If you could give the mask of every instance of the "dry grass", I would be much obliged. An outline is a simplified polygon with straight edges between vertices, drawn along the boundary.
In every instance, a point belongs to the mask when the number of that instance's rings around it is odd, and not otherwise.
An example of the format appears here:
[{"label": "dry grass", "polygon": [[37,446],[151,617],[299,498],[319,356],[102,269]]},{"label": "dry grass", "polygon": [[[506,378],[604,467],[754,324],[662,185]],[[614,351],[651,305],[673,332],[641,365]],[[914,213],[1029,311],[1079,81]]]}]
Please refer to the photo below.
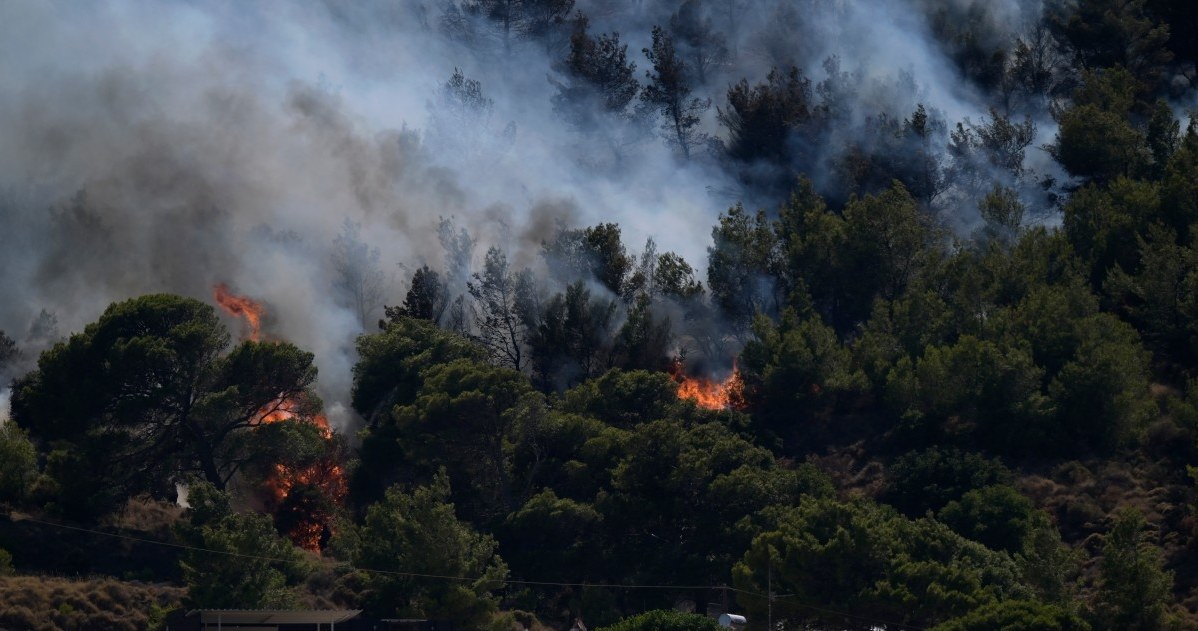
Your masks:
[{"label": "dry grass", "polygon": [[184,509],[174,503],[157,501],[146,498],[130,498],[122,508],[108,516],[104,521],[105,525],[129,531],[137,531],[162,536],[168,536],[172,525],[181,519]]},{"label": "dry grass", "polygon": [[60,578],[28,576],[0,577],[0,630],[63,631],[81,629],[100,631],[143,631],[150,628],[152,612],[161,612],[178,607],[184,592],[182,588],[157,585],[126,583],[112,579],[72,580]]}]

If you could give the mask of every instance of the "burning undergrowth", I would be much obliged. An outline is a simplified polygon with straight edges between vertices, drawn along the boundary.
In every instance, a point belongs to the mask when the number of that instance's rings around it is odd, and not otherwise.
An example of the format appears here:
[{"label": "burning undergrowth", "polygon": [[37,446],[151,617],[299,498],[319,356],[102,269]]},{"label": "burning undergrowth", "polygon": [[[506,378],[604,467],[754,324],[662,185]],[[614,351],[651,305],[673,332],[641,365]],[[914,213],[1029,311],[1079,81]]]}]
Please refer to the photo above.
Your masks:
[{"label": "burning undergrowth", "polygon": [[[258,410],[254,437],[266,439],[265,433],[277,434],[269,438],[282,447],[268,461],[255,463],[260,482],[254,486],[254,502],[273,515],[276,528],[296,544],[308,550],[318,551],[324,548],[333,533],[333,523],[348,493],[343,463],[346,459],[345,445],[331,429],[318,398],[312,395],[280,397]],[[224,312],[245,321],[244,339],[257,342],[263,341],[262,323],[267,314],[265,306],[249,297],[235,294],[223,283],[213,288],[214,299]]]},{"label": "burning undergrowth", "polygon": [[734,359],[730,373],[721,379],[712,377],[690,376],[682,360],[676,360],[671,364],[670,373],[678,385],[678,395],[680,399],[690,400],[700,407],[711,410],[744,409],[746,405],[744,394],[744,383]]}]

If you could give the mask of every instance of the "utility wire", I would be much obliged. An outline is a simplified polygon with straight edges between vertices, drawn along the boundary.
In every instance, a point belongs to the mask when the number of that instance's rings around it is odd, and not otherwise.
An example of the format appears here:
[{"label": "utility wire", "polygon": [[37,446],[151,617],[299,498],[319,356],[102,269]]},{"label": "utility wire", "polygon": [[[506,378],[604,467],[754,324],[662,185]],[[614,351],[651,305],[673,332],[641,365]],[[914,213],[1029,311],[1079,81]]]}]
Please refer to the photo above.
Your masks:
[{"label": "utility wire", "polygon": [[[395,576],[425,578],[466,582],[489,581],[510,584],[569,587],[586,587],[620,589],[631,589],[726,590],[761,597],[766,595],[732,587],[701,585],[634,585],[603,583],[578,583],[508,579],[491,580],[480,577],[469,577],[421,573],[358,567],[348,564],[342,564],[352,570]],[[98,530],[43,520],[26,516],[14,516],[10,512],[7,516],[14,521],[25,521],[48,526],[160,546],[262,561],[286,563],[289,559],[206,548],[179,543],[169,542]]]},{"label": "utility wire", "polygon": [[[884,625],[888,628],[924,631],[924,627],[873,618],[821,607],[790,599],[797,598],[793,595],[777,596],[728,586],[690,585],[615,584],[609,583],[580,583],[510,579],[492,581],[507,585],[516,585],[618,589],[720,590],[728,591],[774,601],[786,599],[787,605],[830,615],[876,624]],[[150,539],[43,520],[24,515],[18,516],[8,512],[3,515],[15,522],[22,521],[58,528],[142,543],[185,550],[270,562],[287,563],[289,559],[206,548],[184,544]],[[472,583],[489,579],[388,570],[358,567],[345,563],[341,565],[351,570],[383,575],[432,579]]]}]

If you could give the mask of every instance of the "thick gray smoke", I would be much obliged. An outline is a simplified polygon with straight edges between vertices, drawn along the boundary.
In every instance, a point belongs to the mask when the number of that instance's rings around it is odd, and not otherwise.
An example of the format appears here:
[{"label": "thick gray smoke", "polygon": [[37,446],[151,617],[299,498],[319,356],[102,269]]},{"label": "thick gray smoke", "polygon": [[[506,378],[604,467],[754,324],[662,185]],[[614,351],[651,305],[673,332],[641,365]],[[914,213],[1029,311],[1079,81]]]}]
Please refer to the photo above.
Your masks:
[{"label": "thick gray smoke", "polygon": [[[94,3],[0,3],[0,290],[0,326],[24,348],[25,368],[48,343],[91,323],[109,303],[144,293],[170,291],[209,301],[218,281],[267,305],[267,333],[316,352],[322,393],[343,428],[354,338],[379,317],[382,303],[397,304],[414,267],[444,259],[436,238],[440,218],[452,218],[479,240],[478,258],[491,243],[505,248],[516,264],[538,264],[537,247],[559,223],[619,222],[630,248],[655,238],[659,251],[675,250],[702,271],[714,219],[735,199],[721,192],[736,189],[715,160],[703,156],[685,165],[655,136],[628,147],[617,169],[601,144],[571,131],[551,110],[554,47],[522,42],[506,55],[493,39],[464,43],[443,34],[440,2],[209,2],[120,0]],[[796,64],[818,81],[824,59],[833,56],[861,78],[855,110],[860,117],[883,111],[906,115],[922,101],[950,122],[984,115],[988,106],[957,74],[922,18],[926,2],[817,0],[809,3],[712,0],[708,9],[716,27],[726,30],[735,61],[716,67],[703,90],[719,106],[730,82],[762,80],[772,67]],[[593,31],[621,31],[643,79],[650,26],[668,21],[678,2],[577,2],[593,16]],[[379,250],[365,262],[377,270],[382,300],[356,305],[339,291],[346,261],[338,256],[338,236]],[[437,93],[456,68],[479,82],[493,105],[485,116],[455,122],[438,104]],[[1038,2],[993,2],[1005,38],[1038,16]],[[716,134],[714,106],[703,121]]]}]

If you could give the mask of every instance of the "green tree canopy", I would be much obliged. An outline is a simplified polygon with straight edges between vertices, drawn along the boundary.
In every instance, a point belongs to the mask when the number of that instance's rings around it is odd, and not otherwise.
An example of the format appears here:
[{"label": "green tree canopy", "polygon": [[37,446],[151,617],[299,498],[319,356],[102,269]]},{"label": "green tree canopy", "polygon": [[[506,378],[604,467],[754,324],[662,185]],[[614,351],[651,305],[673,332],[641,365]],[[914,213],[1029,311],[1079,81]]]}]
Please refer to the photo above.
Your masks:
[{"label": "green tree canopy", "polygon": [[[111,305],[97,321],[41,355],[37,369],[16,382],[12,402],[14,419],[35,438],[54,447],[47,470],[72,497],[61,496],[57,508],[81,518],[108,509],[129,496],[143,492],[161,498],[174,496],[173,482],[190,472],[222,489],[265,444],[241,439],[261,428],[263,414],[287,402],[303,403],[305,413],[317,410],[320,402],[308,389],[317,377],[312,355],[286,343],[245,341],[223,355],[230,338],[211,307],[193,299],[164,294],[145,296]],[[90,468],[87,476],[72,477]]]},{"label": "green tree canopy", "polygon": [[455,488],[455,502],[470,519],[498,521],[518,507],[529,493],[528,486],[513,479],[509,456],[515,445],[527,440],[535,440],[542,411],[542,396],[534,391],[526,377],[512,370],[462,359],[432,367],[426,372],[426,380],[412,404],[396,406],[393,411],[396,439],[392,454],[419,480],[428,480],[440,469],[447,472]]},{"label": "green tree canopy", "polygon": [[686,408],[678,402],[677,383],[667,375],[660,372],[611,370],[596,378],[588,380],[565,392],[560,403],[562,411],[584,414],[612,426],[627,429],[646,422],[680,416]]},{"label": "green tree canopy", "polygon": [[435,323],[422,319],[402,316],[389,322],[382,332],[359,337],[357,343],[358,361],[353,368],[354,382],[352,400],[353,408],[370,423],[390,413],[391,406],[412,401],[423,381],[423,370],[439,364],[461,358],[483,360],[487,357],[485,350],[460,335],[437,328]]},{"label": "green tree canopy", "polygon": [[693,88],[687,63],[676,50],[674,37],[664,29],[655,25],[652,32],[652,47],[642,51],[653,67],[652,72],[646,72],[647,84],[642,90],[640,98],[645,105],[654,108],[662,118],[661,131],[668,144],[677,148],[686,159],[690,159],[692,150],[703,142],[705,136],[697,127],[701,120],[701,114],[711,106],[711,100],[691,96]]},{"label": "green tree canopy", "polygon": [[[363,524],[354,535],[360,542],[353,561],[358,568],[378,571],[368,573],[363,579],[368,586],[367,608],[373,615],[389,617],[416,617],[450,621],[456,625],[468,628],[487,628],[499,602],[494,592],[502,587],[508,573],[506,563],[496,554],[497,544],[490,535],[479,534],[455,515],[454,506],[449,503],[450,488],[447,476],[438,475],[431,484],[406,491],[398,487],[389,488],[382,501],[369,507]],[[460,577],[457,581],[416,576],[421,574],[439,577]]]},{"label": "green tree canopy", "polygon": [[964,452],[957,449],[933,446],[924,450],[909,452],[899,457],[888,469],[886,482],[881,494],[881,500],[891,504],[910,517],[919,517],[930,511],[937,511],[950,502],[958,499],[970,491],[998,484],[1008,484],[1014,481],[1013,473],[997,459],[990,459],[978,453]]},{"label": "green tree canopy", "polygon": [[999,453],[1025,453],[1030,449],[1040,449],[1047,430],[1046,423],[1052,412],[1048,399],[1041,391],[1042,371],[1035,365],[1027,352],[1018,348],[1007,348],[969,336],[962,336],[954,345],[943,347],[931,347],[915,362],[903,357],[889,375],[887,388],[893,410],[904,418],[904,431],[915,432],[908,439],[922,444],[940,439]]},{"label": "green tree canopy", "polygon": [[939,511],[937,518],[947,524],[956,532],[968,538],[981,543],[992,549],[1014,553],[1020,551],[1032,528],[1031,515],[1033,508],[1031,501],[1012,486],[994,485],[968,491],[958,500],[951,501]]},{"label": "green tree canopy", "polygon": [[852,366],[851,353],[840,344],[834,331],[817,317],[801,319],[791,310],[787,310],[777,324],[761,316],[754,325],[755,338],[746,343],[740,357],[740,369],[745,388],[745,399],[763,431],[782,439],[791,451],[820,444],[832,438],[841,429],[830,420],[838,405],[867,389],[866,377]]},{"label": "green tree canopy", "polygon": [[752,214],[739,204],[720,216],[719,223],[712,231],[713,245],[708,248],[709,263],[707,271],[708,285],[712,300],[739,333],[747,331],[757,313],[772,315],[779,312],[784,297],[776,280],[777,262],[777,238],[763,210]]},{"label": "green tree canopy", "polygon": [[37,451],[24,430],[10,422],[0,423],[0,502],[19,502],[27,497],[38,474]]},{"label": "green tree canopy", "polygon": [[807,500],[782,515],[776,529],[760,534],[733,570],[734,584],[747,592],[737,596],[754,620],[766,615],[767,601],[757,595],[770,590],[791,595],[773,602],[774,620],[786,619],[795,623],[867,630],[880,622],[925,626],[957,617],[986,604],[1029,594],[1019,583],[1018,569],[1010,557],[958,536],[942,524],[928,519],[908,520],[885,508],[864,500],[845,502],[832,499]]},{"label": "green tree canopy", "polygon": [[277,533],[268,516],[252,513],[241,514],[231,511],[228,494],[205,482],[195,482],[189,485],[188,501],[191,505],[187,521],[176,527],[176,534],[188,547],[182,554],[180,562],[188,589],[186,604],[190,607],[211,609],[224,608],[256,609],[295,607],[298,603],[297,594],[288,586],[295,586],[310,570],[301,551]]},{"label": "green tree canopy", "polygon": [[1092,628],[1084,619],[1064,608],[1056,605],[1050,605],[1028,600],[1011,600],[989,603],[960,617],[949,620],[932,628],[932,631],[1088,631]]},{"label": "green tree canopy", "polygon": [[1105,538],[1099,570],[1098,588],[1093,609],[1094,628],[1100,630],[1154,631],[1165,628],[1166,604],[1170,597],[1173,581],[1173,574],[1164,570],[1161,550],[1153,545],[1145,530],[1146,522],[1137,509],[1125,509],[1116,515],[1112,528]]},{"label": "green tree canopy", "polygon": [[720,627],[714,619],[698,614],[664,610],[654,610],[627,618],[616,623],[599,629],[596,631],[719,631]]},{"label": "green tree canopy", "polygon": [[600,133],[606,135],[613,148],[618,141],[610,128],[627,121],[629,105],[641,88],[635,77],[636,64],[627,59],[627,45],[622,43],[618,32],[593,35],[589,32],[589,20],[579,13],[574,20],[568,53],[556,67],[563,76],[564,81],[553,80],[558,89],[552,100],[555,112],[574,128],[585,133]]},{"label": "green tree canopy", "polygon": [[1138,84],[1135,77],[1125,69],[1117,67],[1111,69],[1086,73],[1084,83],[1074,92],[1072,105],[1058,114],[1058,129],[1055,142],[1048,149],[1069,173],[1086,181],[1109,182],[1120,176],[1135,176],[1143,172],[1150,164],[1151,154],[1144,131],[1132,123],[1131,112],[1136,103]]}]

